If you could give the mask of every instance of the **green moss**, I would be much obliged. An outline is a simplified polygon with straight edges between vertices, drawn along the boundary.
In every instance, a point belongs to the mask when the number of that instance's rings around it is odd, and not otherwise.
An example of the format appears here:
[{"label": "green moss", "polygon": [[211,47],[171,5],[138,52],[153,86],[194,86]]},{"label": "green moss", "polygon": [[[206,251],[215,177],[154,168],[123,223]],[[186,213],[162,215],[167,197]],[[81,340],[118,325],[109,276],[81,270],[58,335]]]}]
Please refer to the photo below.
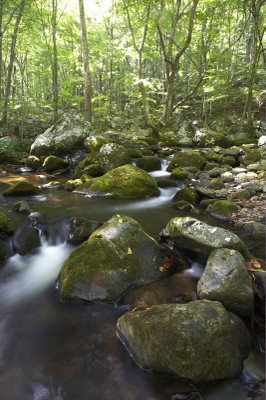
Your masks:
[{"label": "green moss", "polygon": [[105,172],[103,167],[99,164],[93,164],[84,168],[83,173],[91,177],[97,177],[102,176]]},{"label": "green moss", "polygon": [[146,171],[151,171],[160,170],[161,168],[161,161],[159,158],[155,157],[145,157],[137,160],[136,165],[138,167]]},{"label": "green moss", "polygon": [[228,165],[234,167],[236,165],[236,161],[234,157],[232,156],[225,156],[222,158],[222,162],[221,163],[225,165]]},{"label": "green moss", "polygon": [[173,201],[176,202],[181,201],[185,201],[192,204],[196,204],[198,202],[199,198],[198,194],[194,188],[183,188],[178,191],[173,198]]},{"label": "green moss", "polygon": [[211,212],[226,216],[232,215],[232,214],[237,212],[238,209],[236,204],[230,201],[226,200],[216,200],[211,206]]},{"label": "green moss", "polygon": [[123,165],[108,172],[104,175],[90,180],[80,187],[79,190],[86,192],[94,192],[99,195],[103,195],[108,194],[117,198],[143,198],[153,196],[158,196],[160,192],[155,179],[148,174],[148,173],[141,169],[132,165]]},{"label": "green moss", "polygon": [[40,192],[40,188],[27,181],[22,181],[24,182],[19,182],[13,185],[7,189],[1,194],[6,197],[11,196],[21,196],[34,195],[39,193]]},{"label": "green moss", "polygon": [[44,168],[46,172],[50,173],[56,171],[56,170],[65,169],[68,167],[68,162],[61,158],[56,156],[51,156],[53,155],[46,157],[43,164],[43,168]]},{"label": "green moss", "polygon": [[245,155],[241,157],[241,160],[245,166],[250,165],[248,164],[253,164],[260,161],[261,160],[261,156],[260,149],[245,149],[246,153]]},{"label": "green moss", "polygon": [[10,222],[8,218],[4,213],[0,211],[0,232],[3,232],[8,233],[12,231],[11,227],[10,226]]},{"label": "green moss", "polygon": [[204,157],[203,158],[199,151],[187,150],[189,151],[180,152],[176,153],[169,164],[167,168],[167,172],[172,172],[175,168],[184,167],[194,167],[200,170],[202,169],[206,161]]},{"label": "green moss", "polygon": [[189,174],[189,172],[181,168],[175,168],[171,173],[170,178],[178,180],[183,180],[187,178]]},{"label": "green moss", "polygon": [[215,178],[211,180],[209,187],[210,189],[219,190],[224,188],[225,187],[224,183],[221,179],[217,178]]},{"label": "green moss", "polygon": [[30,156],[26,159],[26,163],[27,167],[34,169],[32,170],[36,170],[41,166],[41,162],[39,158],[35,156],[32,155]]}]

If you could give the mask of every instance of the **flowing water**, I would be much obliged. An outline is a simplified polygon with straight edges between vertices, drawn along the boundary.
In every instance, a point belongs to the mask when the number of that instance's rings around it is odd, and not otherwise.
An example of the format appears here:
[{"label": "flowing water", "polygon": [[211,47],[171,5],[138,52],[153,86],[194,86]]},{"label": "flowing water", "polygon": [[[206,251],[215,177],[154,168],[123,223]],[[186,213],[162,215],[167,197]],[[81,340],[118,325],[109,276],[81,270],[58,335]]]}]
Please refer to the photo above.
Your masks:
[{"label": "flowing water", "polygon": [[[245,400],[251,398],[253,385],[264,377],[264,366],[263,357],[254,349],[245,363],[245,368],[240,378],[194,386],[172,378],[146,372],[138,368],[116,336],[115,327],[118,317],[127,311],[129,306],[139,306],[186,300],[195,292],[197,281],[204,267],[196,260],[191,261],[191,268],[170,277],[163,281],[132,290],[117,305],[101,305],[60,303],[56,286],[56,280],[63,262],[73,248],[65,243],[68,217],[83,216],[93,220],[104,222],[116,213],[128,215],[140,222],[147,233],[156,237],[170,219],[177,215],[183,215],[172,208],[171,199],[178,187],[171,187],[166,189],[161,189],[161,195],[157,198],[133,201],[84,197],[78,194],[57,190],[44,191],[38,196],[25,198],[33,211],[45,213],[49,235],[42,239],[42,246],[26,256],[12,255],[0,271],[0,400],[166,400],[187,399],[190,392],[201,393],[193,399],[216,400],[224,399]],[[16,199],[1,198],[1,206],[9,211]],[[164,168],[151,174],[157,178],[168,176]],[[17,176],[8,175],[1,183],[16,181]],[[41,184],[41,178],[33,176],[26,177]],[[223,223],[214,220],[217,226]],[[257,399],[263,398],[258,394]]]}]

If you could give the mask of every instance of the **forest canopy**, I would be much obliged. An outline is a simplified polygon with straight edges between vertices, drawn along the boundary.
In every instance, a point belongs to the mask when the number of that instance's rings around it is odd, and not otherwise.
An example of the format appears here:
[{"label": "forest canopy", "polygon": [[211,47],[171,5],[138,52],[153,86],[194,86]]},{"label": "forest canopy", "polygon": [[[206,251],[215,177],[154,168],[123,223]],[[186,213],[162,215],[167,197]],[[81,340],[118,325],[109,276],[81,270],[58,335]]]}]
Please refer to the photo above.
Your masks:
[{"label": "forest canopy", "polygon": [[251,127],[261,116],[264,98],[264,72],[265,54],[263,50],[263,0],[107,0],[0,0],[0,82],[1,130],[14,125],[37,124],[41,120],[56,121],[61,113],[71,109],[84,114],[85,118],[98,126],[107,126],[118,117],[144,127],[166,126],[176,116],[183,118],[187,116],[209,123],[219,116],[225,118],[239,118]]}]

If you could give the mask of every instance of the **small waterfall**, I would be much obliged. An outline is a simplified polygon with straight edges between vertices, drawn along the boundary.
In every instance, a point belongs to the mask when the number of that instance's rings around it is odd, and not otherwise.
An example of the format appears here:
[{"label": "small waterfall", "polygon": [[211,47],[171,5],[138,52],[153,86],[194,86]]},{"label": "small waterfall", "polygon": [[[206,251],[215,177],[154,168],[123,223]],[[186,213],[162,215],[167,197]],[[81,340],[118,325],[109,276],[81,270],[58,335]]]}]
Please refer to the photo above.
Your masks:
[{"label": "small waterfall", "polygon": [[16,254],[12,255],[7,261],[5,265],[1,270],[0,277],[0,308],[7,308],[30,298],[44,290],[55,281],[66,258],[73,249],[73,247],[65,243],[65,238],[62,232],[65,231],[65,223],[55,226],[46,226],[39,229],[41,240],[41,246],[27,254],[23,256]]}]

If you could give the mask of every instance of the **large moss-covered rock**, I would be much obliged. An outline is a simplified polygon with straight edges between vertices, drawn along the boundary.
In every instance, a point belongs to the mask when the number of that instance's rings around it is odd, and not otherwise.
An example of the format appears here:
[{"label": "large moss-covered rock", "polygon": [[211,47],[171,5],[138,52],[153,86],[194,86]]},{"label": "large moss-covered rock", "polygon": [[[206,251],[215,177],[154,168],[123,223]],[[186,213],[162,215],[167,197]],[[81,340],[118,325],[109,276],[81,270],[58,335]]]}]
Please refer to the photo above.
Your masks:
[{"label": "large moss-covered rock", "polygon": [[31,147],[31,153],[37,157],[46,156],[50,155],[50,154],[62,156],[62,155],[66,155],[72,151],[76,148],[82,146],[85,139],[90,133],[92,128],[89,122],[85,121],[76,114],[72,112],[68,112],[63,115],[60,120],[56,124],[49,128],[42,134],[38,136],[34,142]]},{"label": "large moss-covered rock", "polygon": [[250,316],[252,312],[254,299],[252,284],[247,271],[245,261],[242,255],[237,251],[224,248],[215,250],[209,256],[206,266],[197,286],[198,292],[201,299],[206,299],[221,302],[226,309],[240,316],[245,317]]},{"label": "large moss-covered rock", "polygon": [[51,173],[58,170],[62,169],[66,169],[68,166],[68,162],[65,160],[61,158],[56,156],[51,155],[47,157],[46,157],[43,163],[43,167],[46,172]]},{"label": "large moss-covered rock", "polygon": [[39,193],[40,192],[40,188],[29,182],[25,181],[22,181],[12,185],[1,194],[6,197],[19,196],[24,196],[35,195]]},{"label": "large moss-covered rock", "polygon": [[65,262],[60,273],[60,298],[65,301],[79,301],[83,300],[93,302],[116,302],[129,288],[157,280],[165,276],[166,272],[161,272],[160,267],[163,263],[163,258],[160,251],[160,248],[156,241],[146,234],[138,222],[127,216],[115,215],[108,221],[95,231],[90,237],[71,253],[69,257]]},{"label": "large moss-covered rock", "polygon": [[250,257],[248,250],[239,237],[230,231],[219,227],[215,227],[191,217],[175,217],[170,220],[167,225],[164,233],[172,238],[177,248],[188,251],[192,250],[202,256],[207,257],[209,256],[212,250],[219,248],[227,248],[237,250],[247,259]]},{"label": "large moss-covered rock", "polygon": [[167,304],[151,306],[148,310],[127,313],[118,319],[117,326],[117,333],[138,365],[142,368],[153,371],[171,374],[197,382],[204,382],[228,378],[239,377],[243,369],[243,360],[247,357],[251,343],[249,332],[240,318],[229,312],[218,302],[204,301],[196,301],[186,304]]},{"label": "large moss-covered rock", "polygon": [[199,151],[189,150],[188,151],[178,152],[174,155],[169,164],[166,171],[170,172],[177,168],[190,167],[194,167],[200,170],[202,169],[206,161],[204,157],[202,157]]},{"label": "large moss-covered rock", "polygon": [[112,170],[100,177],[92,179],[82,185],[78,188],[78,192],[83,193],[87,193],[91,195],[106,196],[106,195],[118,198],[143,198],[147,197],[158,196],[160,193],[158,186],[154,178],[149,175],[146,171],[132,165],[123,165]]}]

